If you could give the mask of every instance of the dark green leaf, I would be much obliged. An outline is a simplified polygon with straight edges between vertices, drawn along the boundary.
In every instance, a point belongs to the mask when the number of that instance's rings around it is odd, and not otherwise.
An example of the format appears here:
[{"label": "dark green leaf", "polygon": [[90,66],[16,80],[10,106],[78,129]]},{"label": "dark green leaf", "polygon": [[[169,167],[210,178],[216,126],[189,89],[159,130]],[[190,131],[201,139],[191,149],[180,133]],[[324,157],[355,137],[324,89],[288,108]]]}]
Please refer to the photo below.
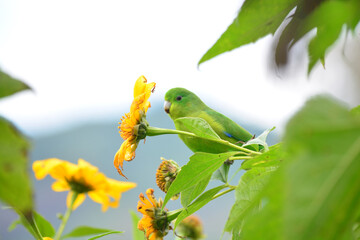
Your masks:
[{"label": "dark green leaf", "polygon": [[337,239],[351,239],[354,224],[360,211],[360,177],[359,173],[360,165],[360,119],[352,115],[341,103],[326,97],[318,97],[309,101],[288,123],[284,140],[284,149],[287,153],[286,158],[279,168],[271,177],[262,195],[266,202],[263,208],[257,213],[249,217],[242,228],[243,239]]},{"label": "dark green leaf", "polygon": [[175,125],[181,126],[179,128],[179,129],[188,130],[186,131],[191,132],[198,136],[205,138],[214,139],[218,139],[220,138],[207,122],[204,119],[195,117],[186,117],[182,118],[179,118],[174,121]]},{"label": "dark green leaf", "polygon": [[36,224],[36,225],[40,232],[42,236],[46,237],[50,237],[53,238],[55,234],[55,230],[49,221],[48,221],[42,216],[39,213],[35,212],[34,213],[34,220]]},{"label": "dark green leaf", "polygon": [[209,202],[218,192],[226,187],[227,186],[223,185],[209,190],[204,193],[198,198],[189,206],[180,213],[176,220],[175,225],[174,223],[174,228],[176,228],[176,227],[183,219],[192,214],[201,208]]},{"label": "dark green leaf", "polygon": [[200,64],[214,57],[227,51],[229,51],[249,43],[254,42],[260,38],[270,34],[274,34],[284,19],[288,14],[296,5],[299,0],[269,0],[265,1],[261,0],[246,0],[240,10],[237,17],[233,22],[217,41],[204,55],[199,62]]},{"label": "dark green leaf", "polygon": [[0,117],[0,180],[1,184],[0,193],[0,199],[21,212],[31,212],[33,204],[31,182],[28,175],[28,151],[29,145],[27,141],[15,127],[9,122],[3,118]]},{"label": "dark green leaf", "polygon": [[130,212],[132,219],[132,223],[133,231],[132,229],[133,234],[132,239],[135,240],[144,240],[144,233],[137,228],[139,220],[140,222],[140,218],[134,211],[130,211]]},{"label": "dark green leaf", "polygon": [[165,197],[163,206],[167,205],[166,204],[172,196],[193,186],[205,179],[221,166],[225,160],[237,153],[238,152],[229,152],[217,154],[203,153],[199,152],[190,157],[190,160],[185,166],[184,165],[174,181],[171,185]]},{"label": "dark green leaf", "polygon": [[103,236],[114,233],[123,233],[120,231],[116,231],[107,229],[91,227],[89,226],[81,226],[76,228],[69,233],[62,237],[62,238],[77,237],[81,237],[98,234],[100,235],[95,237],[90,239],[95,239],[100,237]]},{"label": "dark green leaf", "polygon": [[209,176],[195,185],[183,191],[182,191],[180,196],[181,198],[181,202],[182,206],[186,208],[189,204],[205,190],[211,178],[211,175],[209,175]]},{"label": "dark green leaf", "polygon": [[0,98],[8,96],[20,91],[28,89],[30,89],[30,87],[24,83],[16,79],[5,73],[0,70]]}]

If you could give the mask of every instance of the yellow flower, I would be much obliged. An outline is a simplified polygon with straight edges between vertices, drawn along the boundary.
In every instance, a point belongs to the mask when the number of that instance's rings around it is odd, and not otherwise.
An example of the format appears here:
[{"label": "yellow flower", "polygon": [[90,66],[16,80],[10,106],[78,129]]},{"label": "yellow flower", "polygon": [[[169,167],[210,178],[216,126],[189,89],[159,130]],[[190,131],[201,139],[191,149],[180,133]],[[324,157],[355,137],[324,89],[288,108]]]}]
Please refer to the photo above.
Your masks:
[{"label": "yellow flower", "polygon": [[151,94],[155,88],[156,83],[147,83],[146,77],[142,76],[137,79],[135,84],[134,91],[134,99],[131,105],[129,114],[128,112],[122,117],[119,128],[121,137],[125,140],[115,155],[114,160],[114,165],[119,173],[126,178],[122,172],[123,168],[123,161],[132,161],[135,157],[135,151],[140,140],[146,138],[146,128],[148,124],[146,120],[146,112],[150,106],[150,102],[148,100]]},{"label": "yellow flower", "polygon": [[159,240],[163,239],[163,237],[167,235],[169,228],[169,223],[167,219],[167,209],[161,210],[163,202],[160,198],[158,202],[154,196],[154,189],[147,189],[146,194],[148,198],[147,200],[142,193],[139,196],[140,200],[138,203],[137,210],[143,214],[143,218],[139,221],[138,225],[138,229],[145,232],[146,239],[153,240]]},{"label": "yellow flower", "polygon": [[43,237],[43,240],[54,240],[52,238],[48,237]]},{"label": "yellow flower", "polygon": [[99,172],[97,167],[93,166],[84,160],[79,158],[77,165],[66,161],[54,158],[35,161],[32,166],[36,179],[40,180],[46,177],[48,174],[56,180],[52,185],[52,189],[55,191],[70,191],[67,197],[67,206],[69,207],[73,194],[76,192],[77,196],[73,205],[73,209],[76,209],[85,199],[87,194],[95,202],[102,204],[102,210],[105,211],[110,207],[117,207],[121,197],[121,193],[136,187],[136,183],[126,182],[122,182],[107,178],[104,174]]},{"label": "yellow flower", "polygon": [[[172,183],[176,178],[181,169],[177,163],[175,161],[171,160],[167,160],[163,158],[161,158],[162,162],[159,166],[156,173],[156,183],[159,188],[164,192],[167,193],[168,190]],[[170,199],[175,200],[179,197],[179,194],[176,194]]]}]

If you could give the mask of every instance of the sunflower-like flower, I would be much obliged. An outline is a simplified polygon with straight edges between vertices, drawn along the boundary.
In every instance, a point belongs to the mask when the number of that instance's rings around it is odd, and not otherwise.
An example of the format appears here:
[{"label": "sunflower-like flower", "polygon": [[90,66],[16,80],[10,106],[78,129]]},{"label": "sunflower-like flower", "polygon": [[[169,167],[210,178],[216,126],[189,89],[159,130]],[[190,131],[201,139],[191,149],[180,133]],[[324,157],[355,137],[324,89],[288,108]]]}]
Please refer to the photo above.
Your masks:
[{"label": "sunflower-like flower", "polygon": [[163,239],[163,237],[167,235],[169,229],[170,229],[169,225],[170,223],[167,218],[167,209],[161,210],[163,202],[162,202],[161,198],[157,201],[154,195],[154,190],[150,188],[146,190],[147,200],[142,192],[139,196],[140,200],[138,203],[137,210],[143,214],[143,218],[139,221],[138,225],[138,229],[145,233],[146,239],[153,240],[159,240]]},{"label": "sunflower-like flower", "polygon": [[75,209],[86,199],[86,194],[95,202],[102,204],[102,210],[105,211],[110,207],[117,207],[122,193],[136,187],[136,183],[128,182],[122,182],[107,178],[104,174],[99,172],[97,167],[93,166],[84,160],[79,158],[77,165],[66,161],[54,158],[35,161],[32,166],[36,179],[40,180],[49,175],[56,180],[52,185],[52,189],[55,191],[70,191],[67,197],[67,206],[69,207],[74,194],[76,194],[76,198],[73,204],[73,209]]},{"label": "sunflower-like flower", "polygon": [[134,99],[131,105],[129,114],[128,112],[122,117],[119,128],[121,137],[125,140],[115,155],[114,160],[114,165],[121,176],[126,176],[122,173],[123,169],[123,161],[132,161],[135,157],[135,151],[140,140],[146,138],[146,129],[149,125],[146,120],[146,113],[149,107],[151,106],[148,100],[151,94],[155,88],[156,83],[147,83],[146,77],[142,76],[137,79],[135,84],[134,91]]}]

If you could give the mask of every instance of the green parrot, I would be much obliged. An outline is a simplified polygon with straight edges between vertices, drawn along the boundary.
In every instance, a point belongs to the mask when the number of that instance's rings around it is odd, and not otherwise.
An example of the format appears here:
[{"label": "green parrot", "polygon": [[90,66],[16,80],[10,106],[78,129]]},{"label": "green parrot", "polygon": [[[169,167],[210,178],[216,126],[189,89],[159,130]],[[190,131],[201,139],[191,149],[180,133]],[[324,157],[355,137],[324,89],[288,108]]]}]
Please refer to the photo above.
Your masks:
[{"label": "green parrot", "polygon": [[[176,119],[187,117],[196,117],[204,119],[212,128],[220,138],[228,141],[239,146],[253,138],[253,135],[230,119],[222,114],[212,109],[202,102],[202,100],[192,92],[184,88],[172,88],[165,95],[165,99],[164,108],[165,112],[169,114],[174,123],[177,130],[187,131],[181,124],[177,124]],[[234,150],[227,146],[207,140],[183,135],[178,135],[188,148],[194,152],[200,152],[219,153]]]}]

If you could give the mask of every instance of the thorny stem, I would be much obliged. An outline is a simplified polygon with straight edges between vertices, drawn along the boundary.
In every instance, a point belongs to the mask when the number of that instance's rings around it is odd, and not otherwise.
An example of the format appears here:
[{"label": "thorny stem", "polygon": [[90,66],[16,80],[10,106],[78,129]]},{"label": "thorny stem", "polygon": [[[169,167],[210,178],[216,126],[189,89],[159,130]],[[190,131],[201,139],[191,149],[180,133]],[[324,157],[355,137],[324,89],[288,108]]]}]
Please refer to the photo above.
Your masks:
[{"label": "thorny stem", "polygon": [[166,129],[148,126],[146,134],[148,136],[154,136],[168,134],[180,134],[198,138],[204,139],[222,144],[244,152],[249,153],[256,155],[260,155],[262,153],[254,151],[253,151],[249,149],[233,144],[225,140],[221,139],[214,139],[202,137],[190,132],[183,131],[179,130],[171,129]]}]

